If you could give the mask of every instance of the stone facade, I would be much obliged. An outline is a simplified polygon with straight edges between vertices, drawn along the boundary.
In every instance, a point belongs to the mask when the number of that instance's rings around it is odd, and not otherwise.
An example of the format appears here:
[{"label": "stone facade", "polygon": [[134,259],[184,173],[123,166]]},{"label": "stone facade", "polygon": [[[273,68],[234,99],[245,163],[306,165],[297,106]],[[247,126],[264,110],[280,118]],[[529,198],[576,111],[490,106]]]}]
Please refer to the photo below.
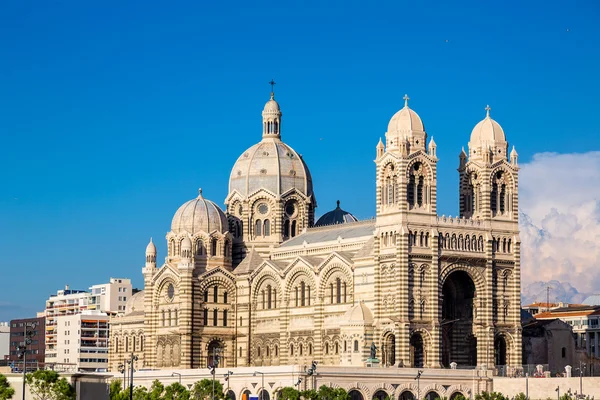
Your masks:
[{"label": "stone facade", "polygon": [[144,313],[112,319],[113,341],[111,348],[111,369],[127,354],[122,336],[131,332],[143,337],[143,368],[200,368],[212,364],[217,353],[222,367],[309,365],[314,359],[324,366],[365,366],[372,344],[382,367],[447,367],[454,362],[461,366],[521,365],[520,284],[520,243],[518,227],[518,168],[516,151],[507,154],[508,145],[502,127],[488,115],[472,130],[468,154],[463,150],[459,155],[460,216],[437,216],[437,159],[435,141],[429,141],[420,117],[406,105],[391,118],[385,140],[376,146],[376,219],[364,221],[345,218],[336,224],[313,227],[317,204],[307,163],[292,148],[281,141],[281,112],[273,94],[263,110],[263,139],[240,156],[232,169],[225,211],[200,195],[179,207],[167,236],[168,252],[164,265],[157,265],[155,244],[148,244],[144,271]]}]

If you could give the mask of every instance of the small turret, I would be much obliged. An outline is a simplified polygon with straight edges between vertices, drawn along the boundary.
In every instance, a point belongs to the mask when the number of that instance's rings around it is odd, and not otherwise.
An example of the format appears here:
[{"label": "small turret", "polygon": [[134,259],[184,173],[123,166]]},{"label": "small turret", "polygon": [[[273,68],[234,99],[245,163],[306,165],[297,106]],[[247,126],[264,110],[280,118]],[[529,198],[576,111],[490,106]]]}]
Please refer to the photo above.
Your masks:
[{"label": "small turret", "polygon": [[514,145],[510,154],[510,163],[515,166],[519,165],[518,164],[518,154],[516,151]]},{"label": "small turret", "polygon": [[184,259],[191,259],[192,257],[192,243],[189,237],[185,236],[181,243],[181,258]]},{"label": "small turret", "polygon": [[437,146],[434,140],[433,136],[432,136],[428,146],[428,152],[429,156],[434,157],[436,157],[436,150]]},{"label": "small turret", "polygon": [[146,251],[146,268],[156,268],[156,258],[157,252],[156,247],[151,238],[150,237],[150,241],[147,246]]},{"label": "small turret", "polygon": [[376,158],[378,159],[382,157],[385,151],[385,148],[383,143],[381,137],[380,137],[379,141],[376,147],[376,154],[377,154]]},{"label": "small turret", "polygon": [[463,147],[460,154],[459,155],[459,169],[463,169],[465,167],[467,158],[467,155]]}]

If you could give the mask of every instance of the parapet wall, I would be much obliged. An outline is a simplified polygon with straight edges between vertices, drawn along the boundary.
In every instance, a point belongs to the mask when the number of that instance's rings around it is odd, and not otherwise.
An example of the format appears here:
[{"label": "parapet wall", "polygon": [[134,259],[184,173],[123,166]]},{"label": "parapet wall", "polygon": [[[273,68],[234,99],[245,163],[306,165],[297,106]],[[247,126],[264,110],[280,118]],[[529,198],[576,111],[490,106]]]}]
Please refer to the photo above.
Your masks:
[{"label": "parapet wall", "polygon": [[[531,400],[538,400],[554,399],[558,398],[557,388],[558,386],[561,396],[571,390],[571,393],[580,393],[580,377],[562,378],[515,378],[493,377],[493,390],[511,398],[519,393],[526,393],[526,386],[528,385],[528,393]],[[600,398],[600,377],[583,377],[581,380],[583,394],[590,397]]]}]

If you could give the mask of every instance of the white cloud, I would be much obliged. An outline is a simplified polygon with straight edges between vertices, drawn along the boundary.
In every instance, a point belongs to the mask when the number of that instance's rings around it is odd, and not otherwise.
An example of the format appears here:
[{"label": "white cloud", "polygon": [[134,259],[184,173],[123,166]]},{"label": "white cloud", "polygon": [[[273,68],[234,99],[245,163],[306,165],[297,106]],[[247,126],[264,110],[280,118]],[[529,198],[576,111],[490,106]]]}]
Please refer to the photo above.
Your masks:
[{"label": "white cloud", "polygon": [[520,223],[522,246],[522,282],[524,287],[532,282],[556,280],[563,282],[568,282],[581,291],[588,292],[600,292],[600,152],[590,152],[578,154],[540,153],[535,155],[531,162],[521,165],[519,189],[519,196],[521,216]]}]

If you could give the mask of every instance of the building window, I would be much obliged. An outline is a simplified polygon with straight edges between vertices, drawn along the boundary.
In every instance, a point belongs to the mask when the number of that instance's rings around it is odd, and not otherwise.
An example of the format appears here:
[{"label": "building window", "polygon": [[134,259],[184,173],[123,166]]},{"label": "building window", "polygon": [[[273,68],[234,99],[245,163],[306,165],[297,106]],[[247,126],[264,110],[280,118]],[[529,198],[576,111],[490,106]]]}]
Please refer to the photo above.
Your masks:
[{"label": "building window", "polygon": [[223,295],[223,301],[226,305],[228,302],[228,293],[225,291]]},{"label": "building window", "polygon": [[355,340],[354,343],[354,352],[358,352],[359,348],[359,345],[358,340]]},{"label": "building window", "polygon": [[227,310],[223,310],[223,326],[226,327],[227,325]]},{"label": "building window", "polygon": [[241,328],[243,320],[243,319],[240,315],[239,320],[239,325]]},{"label": "building window", "polygon": [[214,303],[218,303],[218,287],[216,284],[213,289],[213,301]]},{"label": "building window", "polygon": [[242,351],[243,351],[241,346],[240,348],[239,346],[239,357],[241,358],[243,354]]},{"label": "building window", "polygon": [[208,302],[208,290],[205,290],[203,296],[203,300],[205,303]]},{"label": "building window", "polygon": [[290,355],[293,356],[294,354],[294,347],[292,343],[290,346]]},{"label": "building window", "polygon": [[217,326],[218,318],[218,311],[219,310],[215,309],[213,311],[213,326]]},{"label": "building window", "polygon": [[203,325],[206,326],[208,325],[208,309],[204,309],[203,312],[204,313],[203,316]]}]

